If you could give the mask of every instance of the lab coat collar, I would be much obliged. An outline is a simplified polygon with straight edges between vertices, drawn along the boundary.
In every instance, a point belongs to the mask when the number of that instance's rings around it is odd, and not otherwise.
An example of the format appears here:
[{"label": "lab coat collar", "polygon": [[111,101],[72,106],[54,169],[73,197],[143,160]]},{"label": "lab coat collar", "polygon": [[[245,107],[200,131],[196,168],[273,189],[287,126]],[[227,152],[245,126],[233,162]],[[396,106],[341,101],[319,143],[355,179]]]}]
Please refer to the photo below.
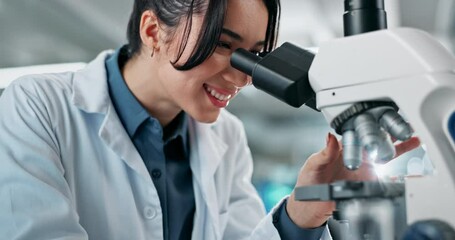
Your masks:
[{"label": "lab coat collar", "polygon": [[107,80],[107,74],[105,66],[105,60],[115,51],[109,50],[101,53],[83,69],[75,73],[72,85],[73,89],[72,102],[73,100],[74,105],[88,113],[107,113],[109,106],[111,103],[108,90]]},{"label": "lab coat collar", "polygon": [[109,50],[99,54],[96,59],[91,62],[83,69],[75,73],[72,84],[73,90],[72,100],[74,105],[80,109],[88,113],[96,113],[105,115],[104,119],[100,127],[98,134],[108,147],[112,150],[125,161],[127,165],[144,177],[151,180],[150,176],[139,153],[134,146],[122,124],[114,108],[109,95],[105,62],[115,51]]}]

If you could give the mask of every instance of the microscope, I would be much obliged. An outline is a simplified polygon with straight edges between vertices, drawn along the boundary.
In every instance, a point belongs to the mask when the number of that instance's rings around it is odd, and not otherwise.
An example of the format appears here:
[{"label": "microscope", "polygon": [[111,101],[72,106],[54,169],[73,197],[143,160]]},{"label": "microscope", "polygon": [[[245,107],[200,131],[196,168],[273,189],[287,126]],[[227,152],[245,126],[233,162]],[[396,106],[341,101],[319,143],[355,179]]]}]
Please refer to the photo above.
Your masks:
[{"label": "microscope", "polygon": [[322,113],[329,124],[342,138],[344,167],[355,172],[365,159],[375,163],[384,163],[395,157],[395,150],[392,139],[405,141],[414,135],[419,137],[435,169],[431,175],[407,177],[401,182],[366,182],[344,181],[297,188],[294,193],[297,201],[335,201],[338,206],[332,217],[340,224],[338,238],[353,240],[369,239],[380,240],[405,239],[455,239],[455,58],[429,34],[417,29],[405,28],[387,29],[386,13],[384,9],[384,0],[345,0],[344,27],[345,37],[325,42],[315,54],[290,43],[286,43],[261,58],[243,49],[236,50],[231,59],[231,66],[251,76],[254,86],[296,108],[304,104]]}]

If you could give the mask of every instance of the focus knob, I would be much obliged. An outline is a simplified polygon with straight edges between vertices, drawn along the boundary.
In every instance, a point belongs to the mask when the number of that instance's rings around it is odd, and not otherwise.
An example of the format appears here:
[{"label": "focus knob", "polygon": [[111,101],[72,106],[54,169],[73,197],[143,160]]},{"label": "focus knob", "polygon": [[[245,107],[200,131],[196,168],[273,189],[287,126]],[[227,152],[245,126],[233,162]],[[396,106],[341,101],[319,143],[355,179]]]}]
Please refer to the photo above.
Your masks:
[{"label": "focus knob", "polygon": [[403,240],[451,240],[455,239],[455,230],[448,224],[444,222],[437,220],[426,220],[420,221],[414,223],[408,227],[404,235]]}]

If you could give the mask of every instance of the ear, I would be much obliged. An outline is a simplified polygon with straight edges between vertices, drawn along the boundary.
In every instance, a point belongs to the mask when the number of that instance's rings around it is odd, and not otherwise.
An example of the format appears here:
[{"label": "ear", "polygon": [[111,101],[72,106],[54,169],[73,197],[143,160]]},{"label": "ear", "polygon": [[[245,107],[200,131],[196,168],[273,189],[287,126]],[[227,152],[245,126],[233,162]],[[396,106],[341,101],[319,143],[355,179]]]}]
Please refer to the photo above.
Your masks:
[{"label": "ear", "polygon": [[153,11],[144,11],[141,17],[139,33],[142,41],[143,48],[144,51],[148,51],[149,55],[153,53],[154,51],[159,50],[160,44],[159,45],[160,24],[158,20],[158,19]]}]

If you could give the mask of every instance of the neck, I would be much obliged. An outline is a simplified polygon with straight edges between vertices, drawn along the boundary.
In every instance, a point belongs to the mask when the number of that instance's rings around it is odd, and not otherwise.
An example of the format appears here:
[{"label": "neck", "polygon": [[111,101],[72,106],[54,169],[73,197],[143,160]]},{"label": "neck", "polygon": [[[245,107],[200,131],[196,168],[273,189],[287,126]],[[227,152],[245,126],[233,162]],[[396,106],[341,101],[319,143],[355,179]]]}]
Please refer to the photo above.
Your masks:
[{"label": "neck", "polygon": [[122,70],[122,74],[129,89],[140,103],[153,117],[157,118],[160,123],[163,127],[167,126],[178,114],[182,110],[167,99],[166,92],[158,79],[157,68],[157,62],[144,54],[140,54],[133,57],[127,61]]}]

